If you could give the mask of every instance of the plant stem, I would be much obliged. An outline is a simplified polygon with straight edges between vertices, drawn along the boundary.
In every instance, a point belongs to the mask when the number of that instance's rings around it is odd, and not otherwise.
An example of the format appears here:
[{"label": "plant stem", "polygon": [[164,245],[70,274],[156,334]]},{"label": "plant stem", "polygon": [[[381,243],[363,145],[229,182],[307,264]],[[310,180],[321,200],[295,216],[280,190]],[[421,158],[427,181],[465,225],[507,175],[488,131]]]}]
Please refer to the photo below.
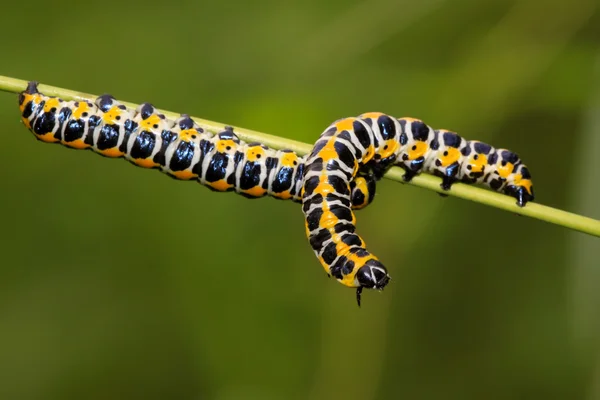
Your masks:
[{"label": "plant stem", "polygon": [[[600,221],[536,203],[529,203],[523,208],[516,206],[515,198],[485,189],[460,183],[453,184],[451,191],[443,191],[440,186],[441,178],[426,174],[421,174],[414,177],[409,184],[464,199],[484,204],[525,216],[541,220],[595,236],[600,237]],[[259,142],[276,149],[290,149],[301,155],[308,153],[312,147],[308,144],[272,135],[237,127],[233,127],[236,134],[243,140],[249,142]],[[94,100],[97,96],[41,84],[38,90],[46,95],[59,97],[65,100]],[[25,89],[27,85],[27,81],[8,77],[0,76],[0,90],[8,92],[17,93]],[[198,125],[210,132],[219,133],[227,125],[199,118],[192,117]],[[386,172],[385,177],[402,183],[403,170],[397,167],[392,167]],[[159,110],[170,118],[178,118],[178,114],[169,111]],[[137,104],[121,102],[129,107],[136,108]]]}]

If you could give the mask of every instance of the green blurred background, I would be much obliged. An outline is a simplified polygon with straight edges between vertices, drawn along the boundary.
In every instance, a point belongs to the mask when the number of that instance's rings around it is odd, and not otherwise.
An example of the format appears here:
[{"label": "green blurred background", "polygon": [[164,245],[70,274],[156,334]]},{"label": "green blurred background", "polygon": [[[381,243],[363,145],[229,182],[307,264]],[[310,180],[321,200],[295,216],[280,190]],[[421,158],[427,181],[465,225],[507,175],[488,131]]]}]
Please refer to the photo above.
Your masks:
[{"label": "green blurred background", "polygon": [[[1,160],[0,299],[0,399],[361,399],[600,399],[600,241],[539,221],[387,180],[380,182],[375,204],[357,214],[360,233],[389,269],[394,280],[383,293],[366,292],[362,309],[355,306],[354,292],[327,278],[305,239],[301,208],[294,203],[221,194],[116,160],[36,142],[20,122],[16,95],[0,93]],[[421,118],[435,128],[446,128],[518,152],[532,169],[538,202],[600,219],[600,50],[600,16],[597,1],[425,0],[238,1],[122,2],[113,0],[94,3],[13,2],[2,5],[0,74],[96,94],[108,92],[125,101],[153,103],[161,108],[312,143],[332,120],[369,111]]]}]

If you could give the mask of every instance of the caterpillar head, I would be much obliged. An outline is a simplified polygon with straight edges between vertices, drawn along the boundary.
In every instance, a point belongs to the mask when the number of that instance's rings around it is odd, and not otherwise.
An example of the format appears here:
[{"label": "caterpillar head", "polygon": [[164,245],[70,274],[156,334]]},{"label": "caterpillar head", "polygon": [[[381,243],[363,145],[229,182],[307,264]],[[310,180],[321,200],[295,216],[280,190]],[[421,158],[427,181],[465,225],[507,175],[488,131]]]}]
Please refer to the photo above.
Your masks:
[{"label": "caterpillar head", "polygon": [[390,278],[384,265],[377,260],[371,259],[358,269],[356,276],[357,284],[358,282],[357,295],[357,301],[359,308],[361,303],[361,293],[364,288],[371,289],[383,290],[385,286],[389,283]]}]

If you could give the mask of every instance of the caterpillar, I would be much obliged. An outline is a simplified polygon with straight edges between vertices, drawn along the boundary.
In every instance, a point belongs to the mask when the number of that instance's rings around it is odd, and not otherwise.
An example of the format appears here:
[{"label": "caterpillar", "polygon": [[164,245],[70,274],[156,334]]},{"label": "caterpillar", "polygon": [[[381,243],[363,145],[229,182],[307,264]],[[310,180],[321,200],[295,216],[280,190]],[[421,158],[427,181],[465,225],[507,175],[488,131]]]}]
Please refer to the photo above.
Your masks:
[{"label": "caterpillar", "polygon": [[[257,198],[269,195],[277,199],[301,202],[300,192],[305,171],[305,158],[290,150],[275,150],[258,143],[246,143],[240,140],[231,127],[226,127],[222,132],[213,135],[200,127],[188,115],[182,114],[177,120],[170,120],[160,113],[149,103],[142,104],[134,110],[126,107],[108,94],[100,96],[93,103],[89,101],[67,101],[39,93],[36,82],[29,82],[26,90],[20,93],[19,100],[22,121],[38,140],[51,143],[59,143],[72,149],[89,149],[106,157],[123,158],[140,167],[158,169],[175,179],[186,180],[196,180],[214,191],[225,192],[234,191],[248,198]],[[375,192],[375,176],[365,169],[350,183],[352,208],[357,209],[363,208],[374,200]]]},{"label": "caterpillar", "polygon": [[478,141],[467,141],[457,134],[447,130],[434,130],[418,119],[406,118],[399,119],[380,113],[374,112],[335,121],[320,136],[307,159],[302,195],[306,234],[313,250],[328,275],[334,277],[345,286],[356,288],[357,304],[361,304],[361,294],[364,288],[382,290],[391,281],[387,270],[377,257],[368,251],[364,241],[355,231],[356,219],[351,207],[351,183],[358,171],[370,170],[377,179],[381,178],[389,166],[398,165],[405,170],[404,180],[408,182],[418,173],[427,172],[442,177],[441,189],[449,190],[456,181],[486,185],[492,189],[514,197],[521,208],[534,199],[533,187],[529,171],[516,154],[506,149],[496,149],[489,145]]}]

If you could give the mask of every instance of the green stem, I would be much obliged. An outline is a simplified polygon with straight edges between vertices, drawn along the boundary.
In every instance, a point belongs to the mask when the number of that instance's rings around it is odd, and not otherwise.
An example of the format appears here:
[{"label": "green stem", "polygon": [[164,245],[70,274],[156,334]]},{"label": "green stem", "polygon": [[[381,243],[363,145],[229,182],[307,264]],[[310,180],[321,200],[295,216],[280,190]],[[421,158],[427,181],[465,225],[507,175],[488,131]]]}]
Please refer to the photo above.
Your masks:
[{"label": "green stem", "polygon": [[[469,200],[512,212],[517,214],[534,218],[575,230],[595,236],[600,237],[600,221],[536,203],[528,203],[525,207],[521,208],[516,205],[514,198],[486,189],[460,183],[454,184],[448,193],[440,188],[441,178],[426,174],[422,174],[413,178],[409,184]],[[310,151],[311,145],[304,143],[238,127],[233,127],[236,134],[243,140],[249,142],[259,142],[276,149],[290,149],[302,155]],[[38,89],[44,94],[59,97],[66,100],[94,100],[96,96],[88,94],[41,84]],[[28,82],[0,75],[0,90],[8,92],[18,93],[25,89]],[[225,125],[217,122],[191,117],[203,128],[214,133],[222,131]],[[393,167],[384,174],[386,178],[401,182],[403,173],[402,169],[398,167]],[[175,119],[180,115],[167,111],[161,110],[167,117]],[[123,102],[126,106],[136,108],[137,104]]]}]

